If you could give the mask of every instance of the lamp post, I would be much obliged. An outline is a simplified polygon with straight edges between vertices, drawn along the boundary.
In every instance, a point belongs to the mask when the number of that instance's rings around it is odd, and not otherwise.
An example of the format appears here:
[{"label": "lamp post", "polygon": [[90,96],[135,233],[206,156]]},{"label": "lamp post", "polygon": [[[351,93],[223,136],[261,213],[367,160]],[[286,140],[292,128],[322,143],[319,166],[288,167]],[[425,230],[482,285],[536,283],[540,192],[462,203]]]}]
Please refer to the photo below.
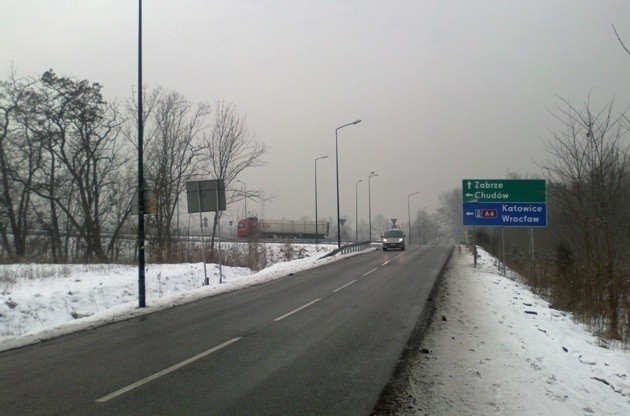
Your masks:
[{"label": "lamp post", "polygon": [[419,194],[419,191],[412,193],[407,196],[408,200],[408,238],[409,236],[408,240],[411,245],[412,238],[411,240],[411,226],[410,207],[410,197],[414,195]]},{"label": "lamp post", "polygon": [[338,249],[341,245],[341,232],[340,211],[339,188],[339,175],[338,152],[338,130],[351,125],[356,125],[362,121],[358,119],[350,123],[345,124],[336,128],[335,131],[336,158],[336,182],[337,204],[337,223],[338,245]]},{"label": "lamp post", "polygon": [[247,187],[246,183],[245,183],[242,181],[237,179],[236,181],[242,184],[244,188],[244,192],[245,212],[245,218],[248,218],[247,203],[247,190],[246,192]]},{"label": "lamp post", "polygon": [[320,243],[319,242],[318,225],[318,212],[317,191],[317,162],[318,160],[328,158],[328,155],[324,155],[326,156],[317,157],[314,162],[315,166],[315,219],[316,225],[315,223],[316,237],[316,244]]},{"label": "lamp post", "polygon": [[137,239],[138,243],[138,276],[139,298],[139,307],[142,308],[146,307],[145,263],[145,229],[144,216],[145,212],[144,197],[143,148],[144,150],[143,137],[144,132],[143,117],[143,101],[142,90],[143,86],[142,79],[142,0],[139,0],[138,41],[138,173],[138,235]]},{"label": "lamp post", "polygon": [[371,215],[371,177],[379,175],[373,171],[374,172],[371,172],[368,178],[368,207],[369,213],[368,211],[369,219],[369,235],[370,243],[372,240],[372,236]]},{"label": "lamp post", "polygon": [[358,184],[363,181],[362,180],[358,180],[355,185],[355,241],[358,241]]}]

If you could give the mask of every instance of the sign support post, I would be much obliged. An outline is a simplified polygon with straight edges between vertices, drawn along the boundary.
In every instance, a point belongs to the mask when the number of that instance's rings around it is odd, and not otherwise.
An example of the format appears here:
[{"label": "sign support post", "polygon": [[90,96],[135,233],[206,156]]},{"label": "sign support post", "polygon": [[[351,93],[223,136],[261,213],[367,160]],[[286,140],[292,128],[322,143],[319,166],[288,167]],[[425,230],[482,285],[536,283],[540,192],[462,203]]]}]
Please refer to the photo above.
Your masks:
[{"label": "sign support post", "polygon": [[500,228],[501,241],[502,261],[502,270],[503,276],[506,276],[506,262],[505,247],[504,228]]},{"label": "sign support post", "polygon": [[474,264],[474,268],[478,267],[477,266],[477,253],[476,234],[476,227],[473,226],[473,248]]},{"label": "sign support post", "polygon": [[529,257],[530,269],[530,275],[533,276],[535,271],[535,261],[534,240],[534,232],[533,228],[530,228],[530,245],[529,249],[530,253]]},{"label": "sign support post", "polygon": [[[207,275],[206,249],[205,245],[204,230],[203,222],[202,217],[202,212],[199,208],[199,217],[201,234],[202,246],[202,252],[204,272],[204,284],[205,286],[209,285],[209,279]],[[201,209],[201,196],[200,181],[196,182],[197,190],[197,199],[198,205]]]},{"label": "sign support post", "polygon": [[[218,245],[219,259],[219,283],[221,284],[223,283],[222,266],[222,262],[221,239],[221,231],[220,222],[219,211],[218,208],[215,212],[215,216],[217,220],[218,231],[219,237]],[[215,189],[215,195],[218,206],[219,196],[219,189],[218,185]]]}]

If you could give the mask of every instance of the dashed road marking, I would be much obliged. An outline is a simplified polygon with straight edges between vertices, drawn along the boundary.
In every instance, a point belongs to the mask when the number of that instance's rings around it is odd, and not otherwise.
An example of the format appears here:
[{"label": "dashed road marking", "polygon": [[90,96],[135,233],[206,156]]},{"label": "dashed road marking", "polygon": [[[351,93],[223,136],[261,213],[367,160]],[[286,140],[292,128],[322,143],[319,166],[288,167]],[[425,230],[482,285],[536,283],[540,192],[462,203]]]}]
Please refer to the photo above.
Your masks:
[{"label": "dashed road marking", "polygon": [[318,298],[286,314],[274,319],[277,322],[286,318],[308,307],[321,300],[321,298]]},{"label": "dashed road marking", "polygon": [[379,269],[377,268],[375,268],[371,270],[362,275],[362,277],[364,277],[372,273],[377,270]]},{"label": "dashed road marking", "polygon": [[183,367],[203,358],[228,346],[242,339],[242,337],[237,337],[228,341],[181,362],[143,379],[96,400],[96,402],[103,403],[122,395],[128,392],[153,381],[165,375],[175,371]]},{"label": "dashed road marking", "polygon": [[333,289],[333,293],[337,292],[352,284],[356,282],[357,281],[356,279],[334,290]]}]

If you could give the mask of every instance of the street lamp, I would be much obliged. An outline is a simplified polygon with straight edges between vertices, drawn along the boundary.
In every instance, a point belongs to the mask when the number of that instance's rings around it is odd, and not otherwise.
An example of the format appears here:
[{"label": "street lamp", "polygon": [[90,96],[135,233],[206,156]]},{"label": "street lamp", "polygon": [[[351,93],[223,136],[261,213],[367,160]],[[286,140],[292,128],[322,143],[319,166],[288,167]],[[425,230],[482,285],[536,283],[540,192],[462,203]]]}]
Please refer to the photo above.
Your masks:
[{"label": "street lamp", "polygon": [[371,183],[370,181],[372,176],[378,176],[378,173],[377,175],[374,171],[372,172],[371,172],[368,178],[368,204],[369,214],[368,212],[369,218],[369,235],[370,243],[372,240],[372,236],[371,215]]},{"label": "street lamp", "polygon": [[407,196],[408,198],[408,231],[408,240],[411,245],[412,238],[411,240],[411,226],[410,207],[410,197],[414,195],[419,194],[419,191],[412,193]]},{"label": "street lamp", "polygon": [[351,125],[356,125],[362,121],[358,119],[350,123],[345,124],[335,129],[335,134],[336,156],[336,182],[337,204],[337,222],[338,244],[339,249],[341,245],[341,231],[340,212],[339,189],[339,175],[338,152],[338,130]]},{"label": "street lamp", "polygon": [[318,228],[318,213],[317,192],[317,162],[318,160],[328,158],[328,154],[324,156],[318,157],[315,160],[315,218],[316,226],[315,224],[316,236],[316,243],[317,245],[319,241]]},{"label": "street lamp", "polygon": [[362,180],[358,180],[355,185],[355,241],[358,241],[358,184],[363,181]]},{"label": "street lamp", "polygon": [[247,203],[247,190],[246,192],[247,187],[246,183],[245,183],[242,181],[237,179],[236,181],[242,184],[244,188],[244,192],[245,212],[245,218],[248,218]]},{"label": "street lamp", "polygon": [[138,121],[138,173],[138,234],[137,238],[138,246],[138,286],[139,290],[138,297],[140,309],[146,307],[145,259],[145,227],[144,216],[145,212],[144,195],[144,175],[143,171],[144,159],[143,151],[144,147],[143,137],[144,133],[143,110],[143,99],[142,90],[143,86],[142,79],[142,0],[139,0],[138,39]]}]

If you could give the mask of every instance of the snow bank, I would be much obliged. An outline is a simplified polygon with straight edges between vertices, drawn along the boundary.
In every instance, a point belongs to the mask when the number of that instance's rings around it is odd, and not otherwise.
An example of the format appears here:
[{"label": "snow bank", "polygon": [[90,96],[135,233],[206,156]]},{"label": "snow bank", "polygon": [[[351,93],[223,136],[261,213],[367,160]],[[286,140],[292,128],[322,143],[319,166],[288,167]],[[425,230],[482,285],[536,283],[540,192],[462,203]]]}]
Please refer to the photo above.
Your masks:
[{"label": "snow bank", "polygon": [[[415,414],[439,415],[448,414],[571,415],[630,415],[630,355],[622,351],[604,348],[601,341],[589,333],[584,326],[573,321],[570,314],[556,310],[517,281],[501,276],[495,259],[481,249],[477,269],[473,268],[472,254],[455,254],[438,298],[436,314],[424,341],[425,352],[414,371],[412,383],[417,407]],[[508,269],[508,276],[516,277]]]},{"label": "snow bank", "polygon": [[[246,268],[222,267],[223,283],[219,283],[219,267],[215,264],[208,264],[206,268],[210,284],[203,286],[204,276],[203,263],[147,265],[145,273],[146,300],[147,308],[138,309],[138,272],[136,266],[114,265],[0,265],[0,350],[12,348],[88,328],[130,318],[221,293],[259,284],[336,260],[340,256],[324,259],[319,258],[336,247],[328,245],[295,244],[293,250],[303,258],[289,261],[281,261],[257,273]],[[283,259],[284,244],[268,244],[266,248],[271,259]]]}]

